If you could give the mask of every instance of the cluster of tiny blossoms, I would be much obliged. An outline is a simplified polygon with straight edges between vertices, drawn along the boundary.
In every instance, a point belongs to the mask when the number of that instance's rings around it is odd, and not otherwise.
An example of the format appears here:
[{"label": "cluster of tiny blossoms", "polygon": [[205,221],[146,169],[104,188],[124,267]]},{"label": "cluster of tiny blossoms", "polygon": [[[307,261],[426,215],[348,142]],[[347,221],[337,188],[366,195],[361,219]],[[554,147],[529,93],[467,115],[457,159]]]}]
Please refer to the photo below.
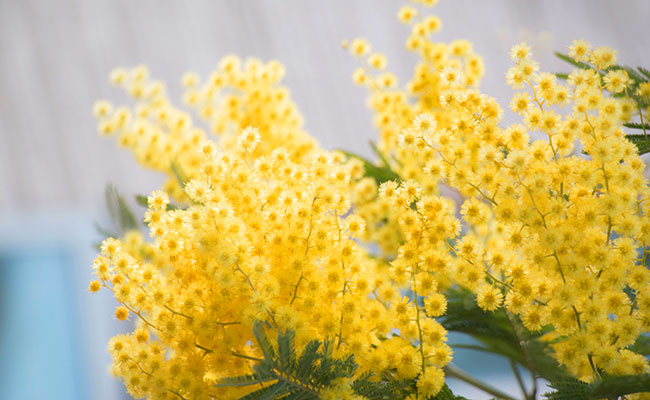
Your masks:
[{"label": "cluster of tiny blossoms", "polygon": [[[117,319],[135,318],[138,326],[133,333],[115,336],[108,345],[114,360],[113,370],[134,397],[160,399],[183,398],[238,398],[252,389],[215,387],[220,378],[246,374],[261,355],[251,329],[255,321],[265,321],[269,329],[294,331],[299,348],[314,339],[335,341],[337,357],[353,353],[362,373],[369,370],[401,379],[418,378],[418,392],[424,397],[437,393],[445,382],[442,368],[452,359],[444,328],[432,318],[444,312],[445,298],[437,292],[437,283],[426,268],[404,265],[409,279],[391,280],[387,264],[371,257],[354,239],[364,236],[364,219],[350,212],[353,185],[363,171],[357,162],[347,162],[341,154],[323,151],[316,146],[305,147],[302,135],[276,137],[271,123],[265,124],[271,145],[265,144],[261,130],[251,127],[243,128],[231,143],[213,142],[190,124],[189,117],[165,101],[155,102],[150,96],[136,97],[145,103],[136,105],[136,121],[117,124],[118,116],[132,114],[101,101],[96,107],[101,132],[118,132],[118,142],[127,142],[144,165],[168,172],[176,182],[166,184],[186,207],[171,207],[167,191],[156,191],[148,197],[148,210],[145,216],[152,242],[133,232],[121,239],[106,239],[94,264],[98,280],[91,282],[91,291],[107,288],[121,304],[114,312]],[[324,398],[341,399],[354,397],[348,385],[336,385],[322,394]],[[400,289],[406,282],[420,299],[427,295],[426,308],[400,295]],[[133,86],[142,67],[129,71],[119,70],[111,75]],[[159,140],[174,148],[161,159],[142,157],[142,153],[158,151]],[[163,111],[187,121],[172,128],[156,117]],[[181,183],[165,164],[176,161],[189,181]],[[431,219],[448,211],[448,205],[432,211]],[[144,136],[133,131],[133,125],[149,127]],[[247,110],[250,97],[245,97],[241,106]],[[230,116],[235,123],[240,116]]]},{"label": "cluster of tiny blossoms", "polygon": [[[434,15],[425,15],[411,5],[405,5],[398,11],[398,20],[412,29],[405,43],[407,50],[418,54],[419,60],[414,70],[413,76],[404,89],[400,88],[394,74],[385,71],[387,62],[383,54],[371,51],[370,45],[363,37],[344,44],[351,54],[359,59],[362,65],[353,74],[354,83],[367,88],[369,92],[368,103],[374,114],[373,121],[379,132],[378,149],[384,154],[387,164],[404,179],[413,179],[418,181],[424,194],[436,194],[438,190],[438,179],[422,172],[428,159],[427,154],[415,154],[399,144],[400,132],[411,125],[417,115],[426,112],[434,119],[417,119],[425,130],[431,122],[442,129],[454,123],[441,104],[441,96],[445,89],[443,75],[448,71],[462,71],[462,85],[466,87],[476,87],[484,72],[483,62],[480,56],[474,53],[470,42],[466,40],[455,40],[449,43],[432,41],[432,35],[442,28],[441,19]],[[386,254],[394,255],[403,237],[397,221],[383,201],[377,199],[377,187],[373,179],[360,180],[355,190],[355,204],[357,211],[367,221],[366,239],[377,243]],[[438,1],[428,1],[413,5],[433,7]]]},{"label": "cluster of tiny blossoms", "polygon": [[[183,101],[196,109],[200,117],[206,121],[214,133],[221,136],[219,143],[220,148],[226,150],[236,147],[237,138],[242,129],[251,126],[257,128],[261,141],[250,156],[256,157],[282,145],[292,161],[300,161],[317,148],[316,141],[302,130],[302,116],[291,99],[287,88],[279,84],[285,72],[283,66],[275,60],[265,64],[256,59],[249,59],[243,62],[233,55],[222,58],[217,69],[211,73],[209,78],[202,86],[196,73],[189,72],[183,76],[182,83],[186,90]],[[138,102],[132,110],[127,107],[114,107],[108,101],[98,101],[94,108],[94,114],[99,119],[98,130],[102,135],[116,135],[119,145],[132,151],[139,162],[146,167],[168,173],[169,179],[163,188],[175,199],[186,199],[175,175],[180,171],[189,178],[199,173],[200,159],[194,151],[208,136],[202,128],[194,124],[191,114],[174,106],[169,99],[163,82],[150,79],[148,69],[144,66],[138,66],[131,69],[118,68],[111,73],[110,80],[115,85],[121,87]]]},{"label": "cluster of tiny blossoms", "polygon": [[[191,398],[237,398],[256,388],[224,388],[217,385],[221,378],[246,374],[262,355],[252,334],[253,323],[263,320],[268,330],[294,330],[298,348],[315,339],[334,341],[337,357],[352,353],[363,371],[399,379],[417,379],[417,399],[437,394],[444,383],[443,367],[452,360],[444,328],[434,319],[446,313],[446,299],[439,289],[457,283],[475,292],[478,305],[487,312],[503,308],[531,331],[544,330],[558,361],[577,377],[589,381],[601,374],[635,374],[649,371],[647,359],[627,349],[641,333],[650,330],[650,280],[646,246],[650,241],[650,190],[643,174],[645,166],[620,127],[633,114],[633,102],[610,94],[628,94],[629,76],[615,67],[616,52],[576,40],[568,53],[577,61],[592,63],[596,70],[575,70],[562,85],[552,74],[540,73],[525,44],[513,47],[507,81],[517,91],[509,105],[523,122],[501,128],[502,107],[477,89],[484,65],[466,40],[438,44],[429,37],[441,27],[441,20],[407,4],[398,11],[398,19],[412,29],[405,46],[421,56],[407,89],[398,89],[396,76],[385,72],[386,58],[359,37],[344,46],[364,64],[354,74],[354,81],[368,88],[384,164],[398,174],[401,180],[382,182],[363,176],[362,164],[323,150],[302,128],[302,117],[281,81],[285,69],[278,63],[226,56],[204,82],[192,71],[183,76],[184,100],[220,139],[216,140],[193,122],[190,113],[171,105],[162,82],[151,80],[145,66],[114,70],[110,79],[137,100],[134,110],[99,101],[94,109],[101,135],[113,135],[145,166],[169,174],[163,189],[150,194],[145,218],[151,241],[136,232],[105,240],[94,265],[98,280],[91,282],[90,290],[110,289],[121,304],[114,313],[118,320],[136,319],[135,331],[114,337],[109,344],[115,375],[122,377],[132,396],[156,399]],[[349,385],[338,383],[321,394],[325,399],[356,398]],[[454,201],[437,193],[441,181],[463,196],[459,219]],[[371,257],[358,239],[377,243],[389,260]],[[419,0],[422,6],[434,6],[436,0]],[[647,97],[650,90],[642,86],[638,95]]]},{"label": "cluster of tiny blossoms", "polygon": [[212,132],[220,136],[219,145],[226,150],[236,147],[237,134],[243,129],[250,126],[257,128],[261,141],[252,152],[253,157],[269,153],[278,146],[282,146],[288,151],[290,159],[298,162],[318,147],[316,141],[303,130],[303,118],[291,97],[288,89],[280,84],[285,72],[283,65],[276,60],[265,63],[257,59],[251,58],[244,61],[235,56],[227,56],[222,59],[217,70],[213,71],[202,85],[197,74],[191,71],[183,77],[182,82],[186,89],[184,97],[185,103],[194,108],[200,116],[210,127]]},{"label": "cluster of tiny blossoms", "polygon": [[[449,70],[440,77],[444,93],[440,99],[452,124],[422,129],[416,118],[412,127],[402,131],[400,145],[406,151],[425,155],[430,160],[423,171],[458,190],[465,198],[461,210],[465,230],[459,237],[450,236],[446,246],[434,246],[435,259],[444,260],[455,281],[476,292],[478,305],[488,312],[504,306],[508,313],[517,314],[530,331],[552,327],[551,339],[557,360],[577,377],[588,380],[596,378],[601,371],[611,374],[632,374],[648,372],[648,359],[627,349],[641,333],[650,330],[650,275],[646,265],[650,240],[650,189],[642,174],[645,167],[634,145],[625,139],[621,124],[630,118],[630,105],[607,94],[622,92],[629,79],[624,71],[608,68],[616,63],[616,53],[605,46],[593,49],[584,41],[575,41],[570,52],[578,60],[589,60],[599,71],[577,69],[568,76],[568,85],[561,84],[553,74],[539,72],[525,43],[514,47],[511,56],[515,64],[507,73],[508,84],[519,90],[509,105],[524,121],[502,129],[498,125],[502,112],[494,100],[465,85],[461,70]],[[422,242],[416,237],[405,240],[394,268],[401,269],[401,260]],[[556,112],[562,105],[571,107],[564,116]],[[415,200],[419,212],[426,196]],[[427,253],[419,252],[420,262],[426,262]],[[396,184],[383,184],[384,193]],[[407,206],[404,210],[407,216],[415,212]],[[418,118],[434,120],[432,116],[422,115]],[[585,154],[573,147],[579,143]],[[542,139],[531,140],[532,134]]]}]

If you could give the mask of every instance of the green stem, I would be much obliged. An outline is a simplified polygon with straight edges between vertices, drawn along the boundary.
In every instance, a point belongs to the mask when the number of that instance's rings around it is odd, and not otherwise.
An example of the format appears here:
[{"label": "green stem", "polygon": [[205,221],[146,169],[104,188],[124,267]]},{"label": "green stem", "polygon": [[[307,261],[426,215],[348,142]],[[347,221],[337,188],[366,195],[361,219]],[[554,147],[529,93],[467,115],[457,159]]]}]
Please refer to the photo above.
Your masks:
[{"label": "green stem", "polygon": [[646,131],[645,124],[643,116],[643,111],[641,106],[638,102],[637,104],[639,112],[639,116],[643,132],[644,135],[646,140],[648,140],[648,136]]},{"label": "green stem", "polygon": [[511,359],[510,361],[510,365],[522,393],[525,399],[529,399],[529,396],[526,390],[526,388],[521,375],[518,369],[517,365],[515,361]]},{"label": "green stem", "polygon": [[[537,392],[537,388],[536,371],[527,349],[524,344],[524,340],[521,335],[520,328],[514,321],[513,318],[514,317],[510,312],[506,311],[505,314],[511,328],[516,338],[518,347],[523,357],[525,363],[525,367],[529,370],[531,378],[532,384],[532,388],[530,398],[535,399]],[[516,374],[519,372],[516,369],[516,365],[512,365]],[[524,388],[524,395],[527,396]],[[511,360],[511,364],[515,361]],[[520,379],[519,375],[517,378]]]},{"label": "green stem", "polygon": [[453,364],[451,363],[444,367],[445,374],[450,377],[455,378],[471,385],[499,399],[508,400],[515,400],[514,398],[498,389],[493,387],[488,384],[477,379]]}]

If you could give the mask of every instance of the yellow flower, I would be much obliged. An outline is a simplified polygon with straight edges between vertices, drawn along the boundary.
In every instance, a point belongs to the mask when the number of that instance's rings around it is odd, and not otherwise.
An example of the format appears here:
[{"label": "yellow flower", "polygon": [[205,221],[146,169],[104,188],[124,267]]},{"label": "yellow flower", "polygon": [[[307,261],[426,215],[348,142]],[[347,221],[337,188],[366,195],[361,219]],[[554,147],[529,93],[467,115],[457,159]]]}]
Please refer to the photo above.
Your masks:
[{"label": "yellow flower", "polygon": [[499,308],[503,300],[503,295],[499,289],[491,285],[482,285],[477,292],[477,304],[484,310],[489,311],[493,311]]},{"label": "yellow flower", "polygon": [[417,9],[416,11],[413,7],[406,5],[400,8],[397,15],[400,22],[404,24],[409,24],[415,16],[419,15],[418,14]]},{"label": "yellow flower", "polygon": [[610,48],[605,46],[601,46],[594,49],[589,59],[590,62],[600,69],[605,69],[617,63],[617,52]]},{"label": "yellow flower", "polygon": [[365,38],[356,38],[350,42],[349,47],[351,54],[355,56],[363,56],[370,52],[370,45]]},{"label": "yellow flower", "polygon": [[126,320],[128,317],[129,313],[127,308],[123,306],[120,306],[116,308],[115,313],[115,317],[119,320]]},{"label": "yellow flower", "polygon": [[606,89],[613,93],[618,93],[624,91],[630,81],[627,72],[623,70],[613,70],[608,72],[603,79],[606,85],[605,84]]},{"label": "yellow flower", "polygon": [[592,45],[584,40],[580,39],[578,40],[574,40],[569,47],[569,56],[573,58],[576,61],[588,61],[591,51]]},{"label": "yellow flower", "polygon": [[444,374],[442,370],[434,367],[431,367],[426,370],[419,376],[417,380],[417,384],[418,394],[424,398],[435,396],[441,389],[444,384]]}]

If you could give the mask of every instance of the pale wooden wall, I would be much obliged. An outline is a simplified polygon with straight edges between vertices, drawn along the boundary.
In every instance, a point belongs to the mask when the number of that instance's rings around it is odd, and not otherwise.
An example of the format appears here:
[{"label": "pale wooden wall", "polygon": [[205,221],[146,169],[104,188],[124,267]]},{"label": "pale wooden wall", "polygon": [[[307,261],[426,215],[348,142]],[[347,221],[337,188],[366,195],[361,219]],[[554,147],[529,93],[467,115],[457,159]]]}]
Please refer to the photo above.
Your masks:
[{"label": "pale wooden wall", "polygon": [[[95,124],[90,112],[93,101],[100,97],[123,101],[123,95],[108,85],[106,77],[112,66],[148,63],[154,75],[168,80],[171,92],[177,94],[179,77],[189,67],[204,74],[213,68],[220,57],[229,52],[281,60],[287,67],[286,82],[305,116],[308,130],[327,148],[344,148],[368,154],[367,141],[375,136],[365,104],[365,93],[351,83],[350,76],[356,62],[339,48],[341,38],[364,35],[389,56],[389,67],[405,79],[415,60],[402,49],[407,30],[394,19],[401,2],[384,0],[272,0],[237,1],[215,0],[0,0],[0,214],[76,209],[93,215],[101,211],[104,183],[114,181],[126,193],[145,193],[160,183],[159,175],[139,169],[129,156],[95,134]],[[650,15],[650,1],[556,0],[545,1],[503,0],[495,1],[443,0],[434,11],[444,19],[440,40],[463,37],[473,40],[476,49],[485,57],[487,72],[482,88],[505,102],[511,93],[504,85],[504,74],[508,64],[507,49],[522,38],[533,38],[543,68],[557,70],[564,66],[549,56],[552,49],[565,49],[571,39],[579,37],[618,48],[621,61],[628,64],[650,66],[647,25]]]}]

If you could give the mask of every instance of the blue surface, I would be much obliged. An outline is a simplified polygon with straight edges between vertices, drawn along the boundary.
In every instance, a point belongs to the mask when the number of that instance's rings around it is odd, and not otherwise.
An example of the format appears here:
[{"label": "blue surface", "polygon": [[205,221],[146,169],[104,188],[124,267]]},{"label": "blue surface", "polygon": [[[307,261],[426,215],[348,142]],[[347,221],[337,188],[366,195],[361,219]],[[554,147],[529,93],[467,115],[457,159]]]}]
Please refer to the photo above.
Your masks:
[{"label": "blue surface", "polygon": [[33,399],[64,400],[89,399],[86,384],[87,380],[82,360],[82,347],[78,336],[80,320],[75,302],[71,295],[75,291],[70,286],[73,281],[70,275],[73,259],[65,250],[54,245],[44,244],[15,249],[0,249],[0,399],[29,400]]}]

